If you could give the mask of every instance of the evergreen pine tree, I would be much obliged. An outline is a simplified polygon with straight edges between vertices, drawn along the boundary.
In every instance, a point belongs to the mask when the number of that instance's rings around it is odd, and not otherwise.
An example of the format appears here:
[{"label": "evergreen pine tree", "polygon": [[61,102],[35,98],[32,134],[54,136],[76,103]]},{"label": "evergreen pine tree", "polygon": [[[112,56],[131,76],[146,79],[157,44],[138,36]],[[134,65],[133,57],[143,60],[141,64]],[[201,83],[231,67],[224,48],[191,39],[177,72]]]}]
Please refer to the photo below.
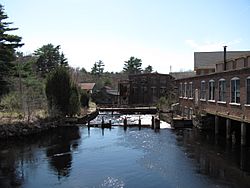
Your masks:
[{"label": "evergreen pine tree", "polygon": [[19,28],[10,28],[9,25],[13,23],[4,21],[9,18],[8,17],[5,13],[4,11],[4,7],[0,4],[0,96],[1,96],[5,93],[7,93],[9,88],[9,84],[6,78],[10,76],[12,67],[11,62],[15,60],[15,49],[22,46],[23,45],[21,42],[21,37],[20,37],[16,35],[8,34],[9,31],[14,31],[18,29]]}]

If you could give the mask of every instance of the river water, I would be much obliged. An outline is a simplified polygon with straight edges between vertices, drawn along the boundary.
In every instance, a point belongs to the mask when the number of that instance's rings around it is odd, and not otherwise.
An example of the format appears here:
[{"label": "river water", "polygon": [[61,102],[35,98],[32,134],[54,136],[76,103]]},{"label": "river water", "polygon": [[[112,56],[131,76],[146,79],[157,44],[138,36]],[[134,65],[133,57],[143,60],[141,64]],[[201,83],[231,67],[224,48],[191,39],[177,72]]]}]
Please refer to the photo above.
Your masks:
[{"label": "river water", "polygon": [[250,153],[248,148],[242,148],[239,146],[225,143],[224,139],[216,138],[211,135],[200,132],[194,129],[178,130],[171,130],[166,126],[158,131],[147,128],[138,129],[138,127],[131,127],[124,131],[123,127],[116,126],[111,129],[90,128],[82,127],[62,127],[42,134],[38,136],[29,136],[28,138],[20,140],[9,140],[0,144],[0,187],[25,187],[29,188],[60,187],[73,187],[77,188],[88,187],[112,187],[116,188],[127,187],[174,187],[197,188],[204,187],[250,187],[250,179],[249,172],[250,166],[247,159]]}]

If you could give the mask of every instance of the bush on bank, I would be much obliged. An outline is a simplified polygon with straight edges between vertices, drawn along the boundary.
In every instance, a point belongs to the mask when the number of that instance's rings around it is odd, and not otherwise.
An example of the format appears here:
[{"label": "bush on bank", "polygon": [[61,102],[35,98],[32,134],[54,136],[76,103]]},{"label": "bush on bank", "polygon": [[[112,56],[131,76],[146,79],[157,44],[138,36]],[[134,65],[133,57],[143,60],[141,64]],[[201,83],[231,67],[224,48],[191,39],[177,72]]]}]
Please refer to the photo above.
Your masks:
[{"label": "bush on bank", "polygon": [[54,117],[55,116],[72,116],[78,114],[80,110],[80,99],[79,92],[75,83],[72,82],[68,69],[64,67],[56,67],[48,76],[46,82],[46,89],[45,87],[48,104],[49,112],[50,116]]}]

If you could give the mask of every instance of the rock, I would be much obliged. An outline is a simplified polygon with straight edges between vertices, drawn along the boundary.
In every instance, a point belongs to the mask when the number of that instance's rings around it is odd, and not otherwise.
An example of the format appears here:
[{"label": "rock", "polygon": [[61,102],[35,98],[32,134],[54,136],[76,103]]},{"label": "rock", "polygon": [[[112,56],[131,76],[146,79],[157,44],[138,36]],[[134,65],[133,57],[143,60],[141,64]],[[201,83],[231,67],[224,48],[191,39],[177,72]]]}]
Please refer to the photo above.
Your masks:
[{"label": "rock", "polygon": [[0,137],[4,137],[5,135],[5,131],[1,131],[0,135],[2,136]]},{"label": "rock", "polygon": [[28,131],[29,130],[25,128],[21,130],[23,131],[21,132],[27,133]]},{"label": "rock", "polygon": [[35,124],[34,127],[40,129],[41,129],[41,128],[40,124]]},{"label": "rock", "polygon": [[10,137],[14,136],[14,134],[10,132],[8,133],[8,137]]}]

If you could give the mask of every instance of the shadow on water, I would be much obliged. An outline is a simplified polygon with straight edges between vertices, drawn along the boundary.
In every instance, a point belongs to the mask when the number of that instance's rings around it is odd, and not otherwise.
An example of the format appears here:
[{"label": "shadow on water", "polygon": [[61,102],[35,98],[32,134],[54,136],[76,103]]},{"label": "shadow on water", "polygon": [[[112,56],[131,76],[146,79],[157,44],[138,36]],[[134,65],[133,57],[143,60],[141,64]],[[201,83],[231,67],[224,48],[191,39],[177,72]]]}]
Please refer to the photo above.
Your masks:
[{"label": "shadow on water", "polygon": [[[69,176],[70,170],[71,170],[72,152],[77,149],[80,136],[79,127],[62,127],[55,130],[51,130],[43,133],[39,135],[29,136],[25,138],[16,140],[12,139],[7,141],[1,142],[0,147],[0,188],[11,187],[21,187],[25,182],[25,174],[26,166],[29,165],[33,168],[38,168],[38,166],[35,166],[36,162],[40,160],[44,153],[45,153],[48,159],[50,168],[57,174],[59,179],[63,176]],[[37,149],[42,147],[42,150]]]},{"label": "shadow on water", "polygon": [[59,179],[63,176],[67,176],[68,177],[70,173],[72,161],[72,154],[71,152],[76,149],[77,149],[78,145],[78,141],[72,143],[73,140],[77,140],[80,138],[79,129],[78,127],[69,127],[69,131],[65,131],[65,129],[58,130],[57,134],[56,135],[51,137],[51,139],[50,143],[52,146],[47,148],[46,153],[47,158],[48,156],[50,166],[53,171],[57,174]]},{"label": "shadow on water", "polygon": [[250,147],[242,147],[239,143],[235,144],[226,141],[225,137],[216,137],[213,133],[209,132],[202,132],[196,129],[191,130],[180,130],[176,131],[176,139],[178,144],[184,151],[188,158],[192,159],[197,165],[196,172],[204,175],[208,176],[216,181],[220,182],[229,186],[230,187],[250,187],[250,161],[246,159],[248,159],[250,155]]}]

